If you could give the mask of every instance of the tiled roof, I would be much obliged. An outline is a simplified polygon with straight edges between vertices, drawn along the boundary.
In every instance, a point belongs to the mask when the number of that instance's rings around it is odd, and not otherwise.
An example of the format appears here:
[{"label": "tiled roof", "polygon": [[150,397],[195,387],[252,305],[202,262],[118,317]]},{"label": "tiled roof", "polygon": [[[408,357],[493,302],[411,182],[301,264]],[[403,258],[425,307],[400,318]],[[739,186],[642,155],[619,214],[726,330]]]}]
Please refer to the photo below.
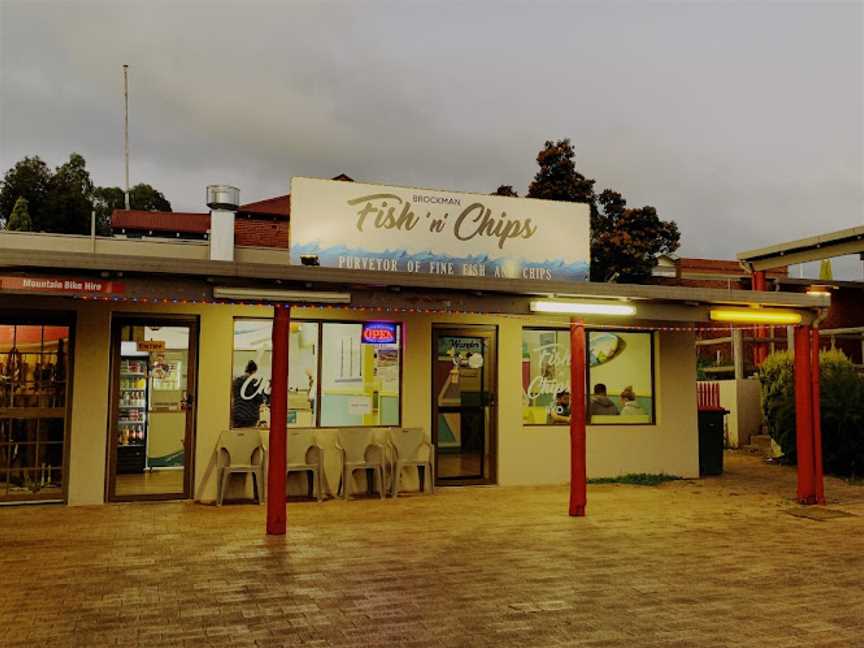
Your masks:
[{"label": "tiled roof", "polygon": [[[238,214],[244,214],[262,216],[269,216],[278,219],[288,219],[290,216],[291,205],[290,194],[286,194],[280,196],[253,202],[240,206],[238,210]],[[332,178],[332,180],[353,182],[352,178],[345,174],[340,174]]]},{"label": "tiled roof", "polygon": [[272,216],[287,220],[290,216],[290,194],[285,195],[249,203],[240,206],[238,210],[239,214],[261,215]]},{"label": "tiled roof", "polygon": [[[733,277],[749,277],[749,273],[743,268],[739,262],[735,260],[708,259],[681,257],[678,262],[678,266],[682,275],[706,274],[715,275],[721,274]],[[784,277],[788,275],[788,269],[784,267],[775,269],[765,274],[771,277]]]},{"label": "tiled roof", "polygon": [[116,230],[125,229],[129,230],[142,231],[177,232],[191,234],[205,234],[210,228],[210,213],[170,212],[135,210],[116,210],[112,213],[112,228]]}]

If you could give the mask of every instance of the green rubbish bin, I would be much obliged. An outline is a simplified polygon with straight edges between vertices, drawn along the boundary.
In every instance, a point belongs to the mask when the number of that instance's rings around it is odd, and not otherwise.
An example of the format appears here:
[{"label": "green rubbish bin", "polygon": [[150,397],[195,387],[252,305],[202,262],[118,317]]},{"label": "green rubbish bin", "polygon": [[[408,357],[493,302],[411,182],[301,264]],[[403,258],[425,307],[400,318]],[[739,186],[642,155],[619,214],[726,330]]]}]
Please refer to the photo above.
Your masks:
[{"label": "green rubbish bin", "polygon": [[698,414],[699,456],[699,468],[700,476],[713,475],[721,475],[723,470],[724,430],[724,418],[729,412],[722,408],[714,409],[699,409]]}]

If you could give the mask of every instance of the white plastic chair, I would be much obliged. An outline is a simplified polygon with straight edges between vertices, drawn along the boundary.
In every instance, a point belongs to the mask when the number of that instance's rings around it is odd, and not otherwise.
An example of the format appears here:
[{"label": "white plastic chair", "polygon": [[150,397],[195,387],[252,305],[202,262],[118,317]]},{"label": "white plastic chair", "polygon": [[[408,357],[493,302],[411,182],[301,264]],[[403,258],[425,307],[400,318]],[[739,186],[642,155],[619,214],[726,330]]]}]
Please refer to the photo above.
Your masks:
[{"label": "white plastic chair", "polygon": [[396,452],[392,485],[392,497],[397,498],[402,469],[407,466],[414,466],[423,467],[424,489],[430,493],[434,493],[434,445],[426,441],[425,434],[422,428],[392,428],[389,435],[390,441]]},{"label": "white plastic chair", "polygon": [[235,474],[249,474],[253,477],[254,494],[259,505],[264,501],[263,489],[264,485],[264,450],[258,430],[254,429],[236,429],[223,431],[218,442],[218,454],[217,461],[225,461],[219,469],[217,505],[221,507],[230,475]]},{"label": "white plastic chair", "polygon": [[323,495],[323,448],[315,441],[315,431],[311,429],[289,429],[287,433],[286,468],[286,475],[295,472],[311,473],[313,481],[313,494],[321,503]]},{"label": "white plastic chair", "polygon": [[385,450],[384,446],[374,441],[374,431],[370,429],[339,429],[337,435],[337,448],[342,451],[343,459],[342,485],[345,501],[350,498],[351,485],[354,471],[361,469],[372,469],[376,477],[379,494],[382,500],[385,495],[384,477],[385,465]]}]

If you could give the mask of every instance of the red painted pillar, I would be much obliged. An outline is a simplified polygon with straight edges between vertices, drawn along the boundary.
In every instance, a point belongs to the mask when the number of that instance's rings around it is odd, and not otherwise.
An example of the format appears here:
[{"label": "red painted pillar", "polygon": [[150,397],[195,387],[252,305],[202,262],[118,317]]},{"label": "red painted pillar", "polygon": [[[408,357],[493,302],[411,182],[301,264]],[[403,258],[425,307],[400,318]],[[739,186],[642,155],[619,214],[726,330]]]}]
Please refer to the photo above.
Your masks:
[{"label": "red painted pillar", "polygon": [[812,351],[811,366],[812,421],[813,435],[814,487],[815,500],[817,504],[825,504],[821,425],[820,365],[819,357],[820,349],[820,337],[818,327],[813,327],[811,331],[811,347]]},{"label": "red painted pillar", "polygon": [[[758,368],[768,356],[768,346],[766,342],[759,341],[754,344],[753,351],[754,362]],[[752,275],[752,289],[755,291],[765,291],[767,287],[765,271],[754,271]],[[768,327],[763,325],[759,325],[755,327],[754,332],[756,338],[765,339],[768,335]]]},{"label": "red painted pillar", "polygon": [[267,510],[266,531],[267,535],[286,535],[286,511],[285,494],[286,472],[286,437],[287,415],[288,359],[290,324],[290,305],[275,305],[272,335],[272,344],[269,445],[268,443],[269,460],[267,480]]},{"label": "red painted pillar", "polygon": [[797,492],[798,501],[803,504],[813,504],[817,501],[814,468],[814,434],[813,397],[814,385],[811,373],[813,356],[811,349],[811,333],[807,326],[798,326],[795,330],[794,376],[796,408],[796,428],[797,474],[798,479]]},{"label": "red painted pillar", "polygon": [[583,322],[573,320],[571,324],[570,333],[571,383],[570,431],[571,451],[571,468],[569,516],[585,516],[587,499],[586,423],[586,372],[585,368],[586,350],[586,335]]}]

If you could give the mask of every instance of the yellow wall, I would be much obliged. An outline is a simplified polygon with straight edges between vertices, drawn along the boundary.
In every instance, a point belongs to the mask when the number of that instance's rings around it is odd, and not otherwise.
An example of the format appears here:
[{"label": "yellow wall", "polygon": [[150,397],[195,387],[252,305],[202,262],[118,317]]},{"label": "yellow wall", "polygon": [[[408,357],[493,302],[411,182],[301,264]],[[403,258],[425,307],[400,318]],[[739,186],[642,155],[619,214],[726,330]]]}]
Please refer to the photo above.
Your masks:
[{"label": "yellow wall", "polygon": [[[215,448],[219,435],[229,423],[233,324],[234,316],[271,317],[271,307],[140,305],[32,299],[27,305],[77,310],[73,408],[69,445],[68,502],[74,505],[100,503],[104,500],[108,416],[110,323],[111,312],[150,313],[180,313],[200,316],[200,343],[197,400],[197,432],[195,444],[195,498],[202,501],[215,500]],[[522,426],[521,328],[533,323],[530,318],[412,314],[392,318],[405,322],[402,394],[402,425],[424,428],[429,435],[431,415],[431,324],[492,324],[498,326],[498,482],[503,485],[564,483],[569,479],[569,429],[565,426]],[[591,477],[618,475],[631,472],[664,472],[685,477],[698,477],[698,443],[695,396],[695,353],[692,333],[659,333],[655,342],[657,419],[655,425],[627,426],[588,426],[588,470]],[[295,309],[294,316],[318,319],[360,320],[378,315],[365,312],[333,309]],[[0,307],[10,305],[0,300]]]}]

